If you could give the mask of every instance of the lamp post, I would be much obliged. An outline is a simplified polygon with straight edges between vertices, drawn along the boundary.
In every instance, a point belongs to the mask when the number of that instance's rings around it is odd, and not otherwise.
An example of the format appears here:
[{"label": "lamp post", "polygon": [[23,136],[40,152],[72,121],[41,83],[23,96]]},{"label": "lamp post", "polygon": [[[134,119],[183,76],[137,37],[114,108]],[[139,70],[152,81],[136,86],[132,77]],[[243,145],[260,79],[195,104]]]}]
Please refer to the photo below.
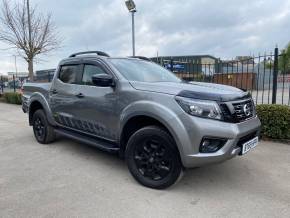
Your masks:
[{"label": "lamp post", "polygon": [[127,8],[131,14],[132,16],[132,44],[133,56],[135,56],[135,25],[134,18],[136,11],[137,13],[136,6],[133,0],[126,0],[125,3]]},{"label": "lamp post", "polygon": [[16,78],[18,78],[18,74],[17,65],[17,56],[16,55],[12,55],[14,56],[14,62],[15,68]]}]

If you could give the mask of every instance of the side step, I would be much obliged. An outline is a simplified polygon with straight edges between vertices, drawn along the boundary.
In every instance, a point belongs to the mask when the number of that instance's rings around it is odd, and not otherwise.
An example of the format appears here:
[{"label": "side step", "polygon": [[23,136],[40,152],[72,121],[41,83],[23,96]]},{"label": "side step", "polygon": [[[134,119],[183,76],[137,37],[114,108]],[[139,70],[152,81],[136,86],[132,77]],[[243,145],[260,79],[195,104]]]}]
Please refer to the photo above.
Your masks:
[{"label": "side step", "polygon": [[57,128],[59,129],[55,129],[55,131],[56,133],[65,137],[70,138],[77,141],[99,148],[101,150],[109,152],[118,152],[120,148],[116,145],[118,144],[112,142],[97,138],[98,137],[91,137],[84,134],[78,133],[73,131],[69,131],[64,129]]}]

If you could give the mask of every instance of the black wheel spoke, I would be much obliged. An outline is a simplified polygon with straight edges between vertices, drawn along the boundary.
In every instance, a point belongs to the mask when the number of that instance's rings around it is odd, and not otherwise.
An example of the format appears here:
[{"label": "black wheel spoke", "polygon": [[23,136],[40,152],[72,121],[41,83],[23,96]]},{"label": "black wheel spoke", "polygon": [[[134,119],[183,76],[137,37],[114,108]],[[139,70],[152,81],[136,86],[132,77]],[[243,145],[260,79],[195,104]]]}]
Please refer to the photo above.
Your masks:
[{"label": "black wheel spoke", "polygon": [[154,150],[157,150],[160,146],[158,142],[159,141],[153,140],[152,139],[149,143],[151,148]]},{"label": "black wheel spoke", "polygon": [[144,145],[143,148],[145,152],[149,154],[151,151],[147,146],[148,145]]},{"label": "black wheel spoke", "polygon": [[135,155],[134,159],[136,160],[140,160],[140,161],[144,159],[140,156],[139,155]]},{"label": "black wheel spoke", "polygon": [[171,169],[167,166],[161,165],[159,167],[160,171],[165,171],[169,172],[170,170]]},{"label": "black wheel spoke", "polygon": [[38,138],[42,138],[44,136],[45,132],[45,128],[43,123],[39,117],[34,121],[34,129],[35,133]]},{"label": "black wheel spoke", "polygon": [[136,166],[141,174],[143,176],[152,180],[157,181],[163,179],[167,176],[168,176],[172,168],[173,167],[169,164],[172,157],[170,151],[166,146],[162,144],[162,140],[155,138],[153,139],[149,139],[143,142],[142,145],[136,148],[134,158],[136,165]]},{"label": "black wheel spoke", "polygon": [[163,178],[159,175],[160,174],[155,173],[154,172],[152,179],[155,180],[159,180]]}]

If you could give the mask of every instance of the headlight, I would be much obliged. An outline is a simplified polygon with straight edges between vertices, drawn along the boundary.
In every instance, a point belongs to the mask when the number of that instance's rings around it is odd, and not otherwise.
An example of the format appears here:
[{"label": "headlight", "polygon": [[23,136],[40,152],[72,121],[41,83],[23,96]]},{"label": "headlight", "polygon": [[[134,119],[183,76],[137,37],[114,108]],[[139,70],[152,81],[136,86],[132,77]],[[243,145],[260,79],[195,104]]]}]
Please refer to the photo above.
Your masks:
[{"label": "headlight", "polygon": [[181,107],[184,111],[191,115],[200,117],[214,119],[221,120],[222,118],[222,114],[218,105],[215,101],[201,100],[197,99],[193,99],[176,96],[176,98],[175,98],[177,102]]}]

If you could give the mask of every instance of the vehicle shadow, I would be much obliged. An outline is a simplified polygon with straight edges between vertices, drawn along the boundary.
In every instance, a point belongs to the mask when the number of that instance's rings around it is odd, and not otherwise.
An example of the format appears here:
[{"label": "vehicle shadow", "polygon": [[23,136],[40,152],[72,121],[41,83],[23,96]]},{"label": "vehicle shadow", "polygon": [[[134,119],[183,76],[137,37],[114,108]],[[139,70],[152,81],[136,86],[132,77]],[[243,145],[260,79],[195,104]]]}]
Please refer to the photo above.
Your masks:
[{"label": "vehicle shadow", "polygon": [[175,185],[175,189],[189,188],[193,188],[193,186],[195,190],[201,190],[206,188],[208,191],[212,189],[213,190],[219,188],[221,189],[225,187],[232,188],[239,185],[244,178],[249,176],[250,172],[246,165],[241,164],[238,160],[231,159],[223,163],[219,163],[212,165],[204,166],[199,168],[187,169],[185,170],[184,175],[181,181]]},{"label": "vehicle shadow", "polygon": [[[170,203],[174,199],[182,197],[182,202],[187,202],[189,207],[202,204],[213,201],[220,202],[226,204],[238,201],[239,198],[247,202],[249,198],[260,199],[271,199],[285,202],[289,202],[289,196],[284,185],[279,184],[276,179],[272,177],[268,168],[263,167],[263,162],[257,160],[260,154],[254,151],[245,156],[234,158],[225,162],[192,169],[186,169],[182,178],[174,185],[164,190],[155,190],[139,185],[131,175],[124,160],[120,159],[118,155],[101,151],[97,148],[68,139],[59,139],[57,142],[52,144],[53,149],[60,149],[61,154],[59,158],[64,156],[73,162],[74,166],[82,165],[80,168],[76,167],[75,171],[71,173],[76,174],[84,174],[78,170],[85,171],[84,175],[89,174],[89,178],[85,176],[83,178],[87,184],[98,182],[98,186],[119,194],[125,193],[133,199],[137,196],[143,195],[142,202],[152,202],[156,203],[160,201]],[[73,170],[75,168],[70,166]]]},{"label": "vehicle shadow", "polygon": [[106,164],[110,166],[114,166],[118,168],[118,170],[126,169],[125,161],[119,157],[120,156],[116,153],[112,153],[104,151],[96,147],[85,144],[74,140],[59,136],[56,142],[50,145],[62,150],[67,151],[74,155],[76,157],[80,159],[93,162],[97,162],[99,164],[104,163],[102,164]]},{"label": "vehicle shadow", "polygon": [[[226,161],[227,162],[191,169],[186,169],[183,176],[178,183],[167,189],[160,192],[166,193],[167,191],[174,192],[190,193],[202,192],[206,190],[215,192],[218,190],[238,189],[250,185],[254,178],[252,177],[253,171],[248,167],[249,161],[243,161],[239,157]],[[63,138],[59,138],[57,142],[52,144],[63,152],[67,151],[83,163],[90,166],[91,170],[100,170],[100,167],[104,172],[108,172],[112,178],[120,181],[120,184],[124,183],[132,183],[135,187],[143,189],[133,178],[128,171],[125,161],[116,154],[108,153],[97,148],[68,139]],[[145,190],[149,190],[145,188]]]}]

